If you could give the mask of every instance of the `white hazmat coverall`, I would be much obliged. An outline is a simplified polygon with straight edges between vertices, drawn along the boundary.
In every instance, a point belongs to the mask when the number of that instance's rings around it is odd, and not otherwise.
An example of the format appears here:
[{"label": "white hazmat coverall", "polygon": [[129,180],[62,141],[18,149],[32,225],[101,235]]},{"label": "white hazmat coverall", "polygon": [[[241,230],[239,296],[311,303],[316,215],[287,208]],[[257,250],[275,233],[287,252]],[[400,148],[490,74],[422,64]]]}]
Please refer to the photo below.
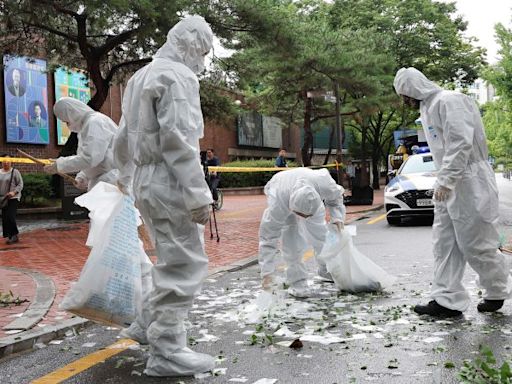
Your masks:
[{"label": "white hazmat coverall", "polygon": [[154,238],[158,261],[152,269],[153,287],[149,301],[151,316],[146,334],[150,347],[150,355],[144,373],[150,376],[185,376],[208,371],[214,367],[214,360],[211,356],[194,352],[187,348],[187,336],[184,324],[195,297],[200,291],[203,279],[207,276],[208,260],[204,250],[204,226],[196,224],[208,219],[208,207],[213,201],[200,163],[199,140],[203,135],[203,120],[200,103],[198,79],[196,75],[204,69],[204,57],[212,47],[213,34],[209,26],[201,16],[190,16],[177,23],[168,33],[166,42],[155,55],[152,62],[136,72],[128,82],[122,106],[123,116],[115,146],[116,164],[120,167],[120,188],[128,189],[133,179],[133,191],[137,205]]},{"label": "white hazmat coverall", "polygon": [[498,192],[494,173],[488,162],[488,152],[483,125],[477,105],[470,97],[457,92],[443,90],[414,68],[402,68],[397,72],[394,83],[395,89],[399,95],[405,95],[420,101],[421,122],[437,168],[437,187],[450,190],[447,201],[435,201],[435,218],[433,228],[435,267],[431,296],[439,305],[454,310],[463,311],[467,309],[470,301],[468,293],[462,283],[466,262],[478,273],[480,285],[485,289],[484,298],[490,300],[504,300],[510,296],[510,282],[508,265],[503,254],[497,250],[499,239],[497,228],[498,216]]},{"label": "white hazmat coverall", "polygon": [[107,116],[90,108],[87,104],[70,97],[63,97],[55,103],[53,110],[57,118],[67,123],[70,130],[77,133],[78,139],[77,155],[57,158],[55,165],[57,172],[66,173],[79,172],[75,179],[79,188],[91,190],[100,180],[112,184],[117,184],[118,170],[114,168],[113,149],[114,138],[118,129],[117,125]]},{"label": "white hazmat coverall", "polygon": [[[316,256],[320,254],[325,241],[327,230],[323,200],[329,211],[331,223],[343,223],[345,219],[345,208],[343,204],[343,188],[336,184],[326,169],[314,170],[306,168],[298,168],[279,172],[266,184],[265,189],[268,204],[261,221],[259,233],[259,264],[261,268],[261,275],[263,279],[274,274],[279,262],[279,240],[281,240],[281,253],[287,265],[286,276],[287,282],[291,287],[304,285],[307,278],[307,272],[302,258],[308,243],[312,246]],[[312,217],[302,218],[293,212],[298,212]],[[299,231],[299,224],[306,236],[305,240]],[[320,269],[326,270],[324,265],[317,259]]]}]

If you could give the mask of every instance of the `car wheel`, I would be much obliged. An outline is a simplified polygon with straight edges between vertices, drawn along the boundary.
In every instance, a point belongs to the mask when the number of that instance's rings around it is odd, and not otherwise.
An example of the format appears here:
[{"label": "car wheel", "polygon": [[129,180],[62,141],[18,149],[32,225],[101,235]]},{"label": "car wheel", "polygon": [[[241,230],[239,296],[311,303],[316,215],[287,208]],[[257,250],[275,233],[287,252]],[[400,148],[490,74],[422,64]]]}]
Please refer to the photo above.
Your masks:
[{"label": "car wheel", "polygon": [[389,225],[399,225],[401,222],[401,218],[399,217],[391,217],[387,216],[387,221]]}]

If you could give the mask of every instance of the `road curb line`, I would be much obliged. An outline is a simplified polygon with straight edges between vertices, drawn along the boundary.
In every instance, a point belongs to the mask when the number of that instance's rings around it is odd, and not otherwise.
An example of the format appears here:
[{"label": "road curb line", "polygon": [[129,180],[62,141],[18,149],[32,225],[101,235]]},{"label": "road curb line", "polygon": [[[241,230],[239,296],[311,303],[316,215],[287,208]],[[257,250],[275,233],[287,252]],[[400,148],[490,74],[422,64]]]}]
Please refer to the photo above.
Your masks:
[{"label": "road curb line", "polygon": [[12,354],[28,350],[33,349],[36,344],[41,343],[46,343],[56,338],[64,336],[68,330],[79,329],[83,328],[93,323],[89,320],[77,317],[65,321],[55,325],[49,325],[39,329],[35,329],[25,332],[22,334],[16,334],[0,339],[0,359]]}]

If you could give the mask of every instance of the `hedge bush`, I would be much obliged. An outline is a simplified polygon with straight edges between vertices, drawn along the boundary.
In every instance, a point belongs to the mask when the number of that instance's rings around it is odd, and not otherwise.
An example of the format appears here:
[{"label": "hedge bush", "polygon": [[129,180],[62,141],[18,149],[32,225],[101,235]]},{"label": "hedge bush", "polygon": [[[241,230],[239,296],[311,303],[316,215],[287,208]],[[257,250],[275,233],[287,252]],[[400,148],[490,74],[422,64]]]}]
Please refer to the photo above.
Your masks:
[{"label": "hedge bush", "polygon": [[52,196],[53,192],[51,185],[51,176],[46,174],[40,173],[26,173],[22,174],[24,185],[22,193],[21,202],[24,205],[30,204],[31,205],[35,205],[36,200],[44,199],[44,200],[48,199]]},{"label": "hedge bush", "polygon": [[[249,172],[245,173],[235,172],[232,173],[228,172],[222,172],[220,186],[222,188],[229,188],[252,187],[264,186],[276,172],[266,171],[260,172]],[[273,168],[275,163],[274,160],[245,160],[241,161],[235,161],[223,164],[224,167],[247,167],[266,168],[268,167]],[[289,167],[293,167],[297,165],[292,162],[288,162]]]}]

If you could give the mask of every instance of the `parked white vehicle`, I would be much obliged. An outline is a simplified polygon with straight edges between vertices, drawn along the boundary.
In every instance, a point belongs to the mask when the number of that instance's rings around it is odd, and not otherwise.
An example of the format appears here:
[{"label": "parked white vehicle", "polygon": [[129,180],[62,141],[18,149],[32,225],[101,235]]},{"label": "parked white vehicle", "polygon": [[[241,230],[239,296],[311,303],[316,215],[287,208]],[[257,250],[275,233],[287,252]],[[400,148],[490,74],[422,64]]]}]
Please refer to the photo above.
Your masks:
[{"label": "parked white vehicle", "polygon": [[384,199],[387,216],[387,220],[390,225],[396,225],[400,224],[403,218],[427,217],[433,219],[434,210],[433,193],[434,184],[436,180],[437,171],[431,153],[423,153],[409,156],[396,173],[396,175],[388,184],[385,188]]}]

